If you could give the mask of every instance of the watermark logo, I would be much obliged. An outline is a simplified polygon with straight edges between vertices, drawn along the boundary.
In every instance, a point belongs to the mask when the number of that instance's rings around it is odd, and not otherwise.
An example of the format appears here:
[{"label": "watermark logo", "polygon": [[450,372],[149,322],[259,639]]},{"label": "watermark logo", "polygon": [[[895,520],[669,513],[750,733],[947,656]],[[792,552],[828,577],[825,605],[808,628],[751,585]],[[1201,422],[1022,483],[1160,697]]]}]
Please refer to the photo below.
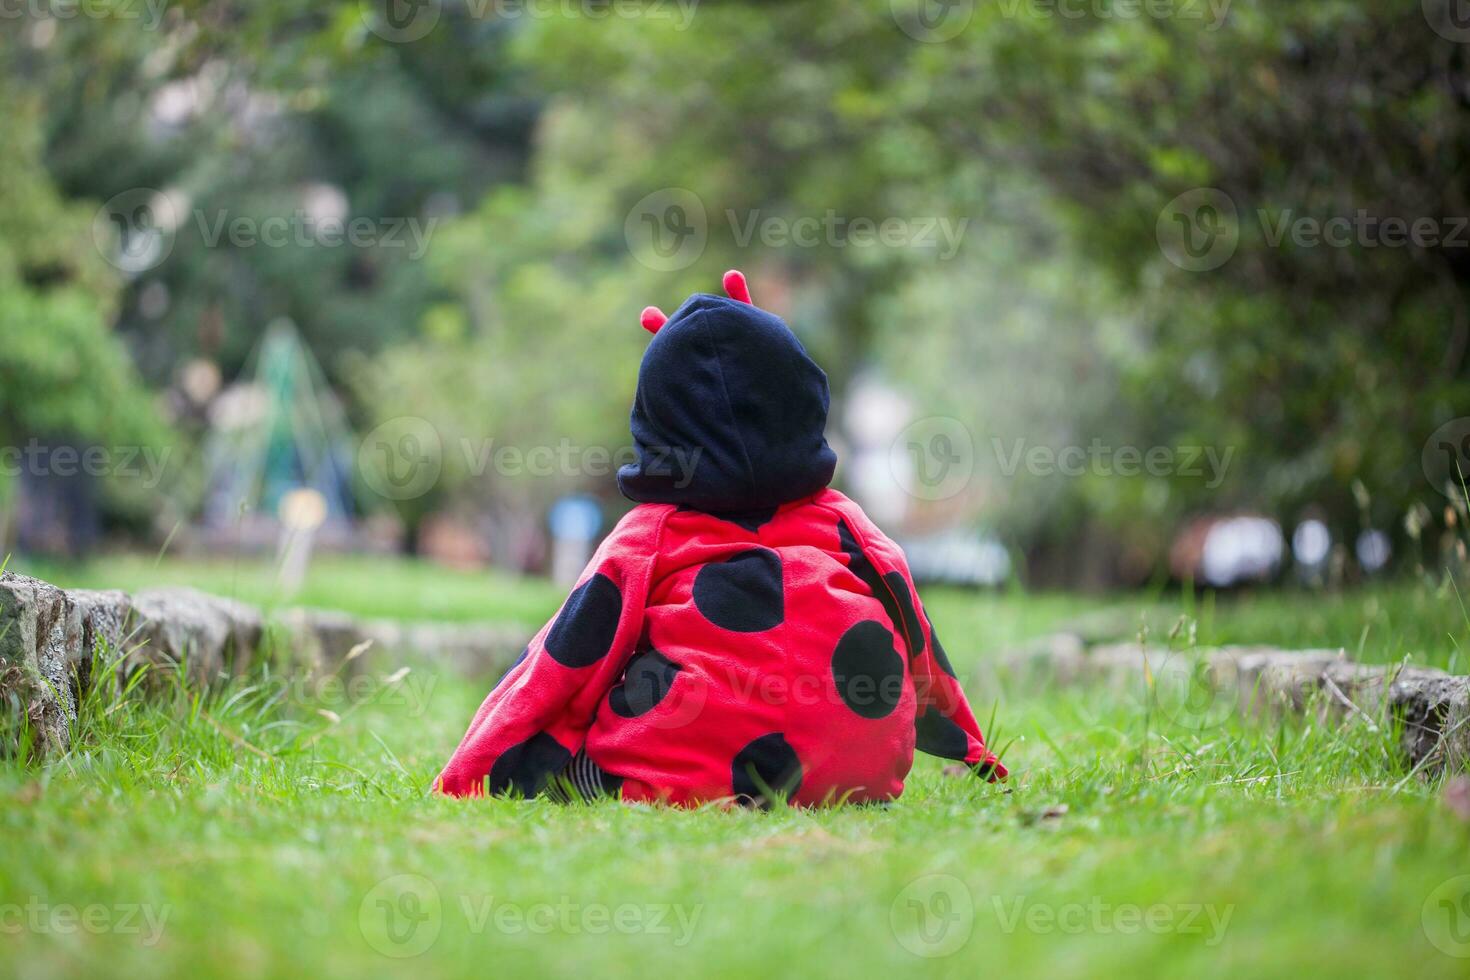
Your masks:
[{"label": "watermark logo", "polygon": [[138,482],[144,490],[153,490],[160,486],[166,475],[173,450],[172,446],[100,446],[77,447],[68,445],[50,446],[33,437],[23,446],[0,446],[0,476],[17,477],[22,475],[67,478],[83,475],[96,478],[108,477]]},{"label": "watermark logo", "polygon": [[999,9],[1003,18],[1012,19],[1024,16],[1028,19],[1052,18],[1075,21],[1087,19],[1099,21],[1199,21],[1209,33],[1218,30],[1226,21],[1232,0],[999,0]]},{"label": "watermark logo", "polygon": [[10,902],[0,903],[0,934],[16,934],[27,932],[37,934],[72,935],[77,934],[139,936],[141,945],[151,948],[159,943],[173,909],[170,904],[156,905],[145,903],[88,904],[54,903],[33,895],[24,903]]},{"label": "watermark logo", "polygon": [[645,196],[634,205],[625,219],[625,239],[631,254],[641,263],[654,271],[671,272],[688,268],[703,255],[708,239],[708,221],[703,201],[693,192],[683,188],[664,188]]},{"label": "watermark logo", "polygon": [[377,36],[391,43],[410,43],[425,38],[437,25],[442,13],[441,0],[359,0],[359,15],[366,28]]},{"label": "watermark logo", "polygon": [[1445,39],[1459,43],[1470,43],[1470,3],[1465,0],[1422,0],[1421,5],[1423,14],[1431,29]]},{"label": "watermark logo", "polygon": [[1451,957],[1463,959],[1470,958],[1470,875],[1460,875],[1442,883],[1430,893],[1423,905],[1421,915],[1422,927],[1427,938],[1439,951]]},{"label": "watermark logo", "polygon": [[737,247],[746,248],[755,240],[768,249],[828,247],[833,249],[881,247],[932,251],[940,261],[949,261],[958,253],[970,222],[968,217],[955,218],[937,215],[908,217],[891,215],[878,219],[866,216],[846,216],[830,208],[821,215],[812,214],[796,216],[764,215],[758,208],[742,214],[734,210],[726,210],[725,216]]},{"label": "watermark logo", "polygon": [[922,43],[944,43],[957,37],[971,24],[975,11],[975,0],[890,0],[890,12],[898,27],[911,38]]},{"label": "watermark logo", "polygon": [[372,491],[389,500],[401,501],[417,498],[427,493],[437,484],[443,468],[443,443],[436,428],[424,418],[402,416],[384,422],[366,436],[359,447],[358,466],[363,481]]},{"label": "watermark logo", "polygon": [[1196,188],[1177,196],[1164,207],[1156,221],[1156,238],[1162,252],[1171,263],[1186,271],[1210,271],[1223,266],[1235,253],[1239,240],[1238,213],[1234,201],[1222,191],[1212,188]]},{"label": "watermark logo", "polygon": [[974,926],[975,912],[973,896],[963,881],[949,874],[931,874],[913,880],[899,892],[890,906],[890,925],[897,942],[911,954],[924,958],[940,958],[949,956],[963,948],[970,938]]},{"label": "watermark logo", "polygon": [[957,419],[941,416],[930,416],[916,420],[902,430],[890,445],[889,456],[890,471],[901,488],[910,495],[923,500],[935,501],[951,498],[968,486],[974,470],[975,455],[973,439],[967,427]]},{"label": "watermark logo", "polygon": [[1020,930],[1040,935],[1113,935],[1134,935],[1146,933],[1157,935],[1203,936],[1205,947],[1216,947],[1223,941],[1236,907],[1232,904],[1223,905],[1196,903],[1138,905],[1131,903],[1111,903],[1096,895],[1085,902],[1050,903],[1029,901],[1025,895],[1008,899],[995,895],[992,899],[993,911],[1002,932],[1010,935]]},{"label": "watermark logo", "polygon": [[1131,445],[1112,445],[1095,436],[1087,445],[1076,444],[1058,447],[1042,444],[1030,445],[1025,438],[1017,438],[1009,444],[999,437],[992,437],[991,445],[1000,474],[1008,479],[1023,469],[1031,476],[1078,478],[1089,476],[1104,477],[1170,476],[1204,480],[1205,489],[1216,490],[1225,480],[1235,455],[1235,448],[1192,445],[1140,447]]},{"label": "watermark logo", "polygon": [[491,18],[498,20],[527,19],[575,18],[596,21],[611,19],[632,20],[671,21],[675,32],[684,32],[691,26],[700,0],[467,0],[466,7],[471,17],[480,20]]},{"label": "watermark logo", "polygon": [[406,250],[409,260],[416,261],[426,255],[431,237],[438,223],[439,218],[397,217],[376,218],[360,216],[349,219],[336,217],[314,217],[304,209],[297,209],[289,214],[257,218],[246,216],[231,216],[227,211],[218,211],[211,215],[196,210],[195,224],[206,248],[217,248],[224,242],[235,248],[337,248],[345,245],[362,249],[377,248]]},{"label": "watermark logo", "polygon": [[1236,702],[1233,685],[1225,689],[1218,684],[1210,666],[1204,659],[1185,653],[1170,653],[1158,662],[1150,661],[1146,689],[1149,707],[1152,712],[1181,730],[1198,732],[1216,728],[1226,723],[1235,712]]},{"label": "watermark logo", "polygon": [[70,20],[77,19],[135,22],[145,31],[154,31],[160,27],[170,0],[3,0],[0,4],[0,20],[30,19],[37,22]]},{"label": "watermark logo", "polygon": [[419,874],[398,874],[380,881],[365,894],[359,906],[359,929],[369,946],[382,955],[396,959],[409,959],[426,953],[438,940],[446,924],[474,937],[492,932],[504,935],[643,935],[667,937],[677,949],[686,947],[694,938],[704,905],[624,902],[614,905],[597,902],[580,902],[565,894],[551,901],[520,902],[489,893],[463,893],[444,899],[433,882]]},{"label": "watermark logo", "polygon": [[1470,416],[1454,418],[1443,424],[1432,433],[1421,450],[1421,466],[1427,480],[1441,493],[1453,500],[1463,500],[1466,486],[1470,486]]},{"label": "watermark logo", "polygon": [[182,209],[171,195],[151,188],[134,188],[122,192],[109,199],[97,212],[92,225],[93,241],[99,253],[111,265],[128,275],[138,275],[158,266],[172,253],[177,231],[183,221]]},{"label": "watermark logo", "polygon": [[419,956],[428,950],[438,938],[442,925],[442,905],[438,888],[428,879],[418,874],[400,874],[382,880],[365,894],[359,906],[358,918],[361,934],[372,949],[386,957],[404,959]]}]

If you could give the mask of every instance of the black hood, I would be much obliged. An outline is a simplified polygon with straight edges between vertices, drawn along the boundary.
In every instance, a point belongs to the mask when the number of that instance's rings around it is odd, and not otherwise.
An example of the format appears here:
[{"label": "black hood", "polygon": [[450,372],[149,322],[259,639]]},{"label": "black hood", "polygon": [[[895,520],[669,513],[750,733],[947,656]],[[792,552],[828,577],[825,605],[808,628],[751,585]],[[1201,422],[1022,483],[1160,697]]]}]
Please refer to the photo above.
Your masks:
[{"label": "black hood", "polygon": [[657,332],[644,354],[630,420],[638,461],[619,468],[618,481],[622,493],[633,501],[680,504],[715,513],[771,508],[815,493],[831,482],[837,458],[823,437],[830,400],[827,378],[781,319],[746,302],[705,294],[692,295]]}]

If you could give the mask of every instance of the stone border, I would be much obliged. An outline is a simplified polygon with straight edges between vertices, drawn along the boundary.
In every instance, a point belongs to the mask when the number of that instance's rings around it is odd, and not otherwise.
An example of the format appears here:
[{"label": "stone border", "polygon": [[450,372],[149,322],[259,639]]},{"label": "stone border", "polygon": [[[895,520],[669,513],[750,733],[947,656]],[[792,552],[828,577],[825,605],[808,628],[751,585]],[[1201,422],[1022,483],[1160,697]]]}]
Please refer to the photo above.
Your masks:
[{"label": "stone border", "polygon": [[1062,632],[1046,636],[994,657],[992,668],[1014,677],[1065,684],[1146,685],[1151,677],[1151,703],[1159,706],[1161,686],[1180,701],[1161,707],[1187,727],[1216,723],[1227,713],[1314,712],[1325,721],[1351,720],[1375,726],[1386,723],[1400,726],[1400,749],[1416,772],[1456,771],[1470,762],[1470,677],[1404,664],[1363,664],[1347,659],[1343,650],[1290,650],[1260,646],[1232,646],[1176,651],[1156,644],[1091,642],[1078,633]]},{"label": "stone border", "polygon": [[[285,670],[308,675],[342,668],[349,652],[367,643],[378,655],[418,653],[474,673],[507,667],[529,639],[533,630],[515,625],[413,623],[357,618],[342,612],[289,608],[271,616],[252,606],[187,588],[156,588],[131,595],[118,591],[64,590],[32,577],[6,572],[0,575],[0,754],[14,754],[23,718],[35,736],[34,752],[51,755],[68,749],[80,699],[96,684],[106,681],[97,668],[102,650],[116,651],[119,677],[125,677],[142,664],[180,667],[192,681],[207,683],[243,674],[262,658],[278,663]],[[345,665],[350,672],[362,670],[364,657]]]},{"label": "stone border", "polygon": [[[0,576],[0,753],[13,753],[22,717],[36,735],[35,751],[54,754],[68,748],[79,701],[92,686],[105,681],[97,669],[100,650],[120,651],[118,673],[124,677],[143,663],[184,669],[190,679],[204,684],[245,673],[260,659],[269,659],[287,671],[310,675],[344,669],[350,673],[363,670],[364,657],[346,663],[349,652],[367,643],[380,655],[424,654],[470,674],[507,668],[531,636],[531,628],[483,624],[404,623],[321,610],[286,609],[270,617],[252,606],[187,588],[152,589],[131,595],[117,591],[63,590],[41,580],[7,572]],[[1216,722],[1227,712],[1316,712],[1325,718],[1400,725],[1400,748],[1416,771],[1456,770],[1470,761],[1470,678],[1412,665],[1364,665],[1346,659],[1342,650],[1292,650],[1241,646],[1175,651],[1155,645],[1104,642],[1102,628],[1055,633],[983,661],[982,668],[1035,682],[1138,687],[1151,675],[1154,690],[1184,691],[1184,704],[1160,703],[1165,713],[1187,714],[1186,721]],[[1204,703],[1189,703],[1199,693]]]}]

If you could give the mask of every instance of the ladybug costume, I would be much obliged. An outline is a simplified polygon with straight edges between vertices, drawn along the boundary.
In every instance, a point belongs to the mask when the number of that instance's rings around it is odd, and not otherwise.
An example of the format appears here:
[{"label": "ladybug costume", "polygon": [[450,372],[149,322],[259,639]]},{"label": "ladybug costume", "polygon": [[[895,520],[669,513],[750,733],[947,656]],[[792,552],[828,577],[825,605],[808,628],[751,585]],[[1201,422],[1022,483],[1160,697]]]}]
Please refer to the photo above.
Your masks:
[{"label": "ladybug costume", "polygon": [[983,778],[1004,778],[1006,769],[989,749],[917,594],[903,554],[849,498],[827,487],[837,462],[823,435],[829,400],[827,379],[781,319],[752,305],[743,275],[725,276],[726,297],[694,294],[670,318],[650,306],[641,321],[655,336],[642,359],[631,425],[638,457],[617,475],[622,493],[638,503],[602,543],[566,602],[487,697],[436,784],[448,795],[577,793],[683,805],[732,800],[763,803],[781,798],[800,805],[888,801],[900,796],[915,750],[966,763]]}]

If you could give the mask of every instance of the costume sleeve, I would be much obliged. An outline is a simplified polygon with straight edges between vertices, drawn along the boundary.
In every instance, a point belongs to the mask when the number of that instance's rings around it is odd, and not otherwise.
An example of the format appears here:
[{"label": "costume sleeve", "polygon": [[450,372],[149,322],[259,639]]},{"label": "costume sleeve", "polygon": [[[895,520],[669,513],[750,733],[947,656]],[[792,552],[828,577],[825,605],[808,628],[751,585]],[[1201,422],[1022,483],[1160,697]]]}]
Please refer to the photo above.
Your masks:
[{"label": "costume sleeve", "polygon": [[887,611],[906,646],[916,695],[916,748],[924,753],[965,763],[977,774],[992,781],[1005,778],[1009,771],[989,749],[957,677],[921,603],[903,552],[860,513],[847,513],[838,529],[851,569],[868,584]]},{"label": "costume sleeve", "polygon": [[519,659],[484,700],[461,743],[435,782],[437,791],[456,797],[513,792],[529,797],[538,794],[552,777],[563,770],[582,746],[598,705],[622,674],[639,638],[665,508],[645,505],[632,511],[601,544],[556,616],[537,633]]}]

